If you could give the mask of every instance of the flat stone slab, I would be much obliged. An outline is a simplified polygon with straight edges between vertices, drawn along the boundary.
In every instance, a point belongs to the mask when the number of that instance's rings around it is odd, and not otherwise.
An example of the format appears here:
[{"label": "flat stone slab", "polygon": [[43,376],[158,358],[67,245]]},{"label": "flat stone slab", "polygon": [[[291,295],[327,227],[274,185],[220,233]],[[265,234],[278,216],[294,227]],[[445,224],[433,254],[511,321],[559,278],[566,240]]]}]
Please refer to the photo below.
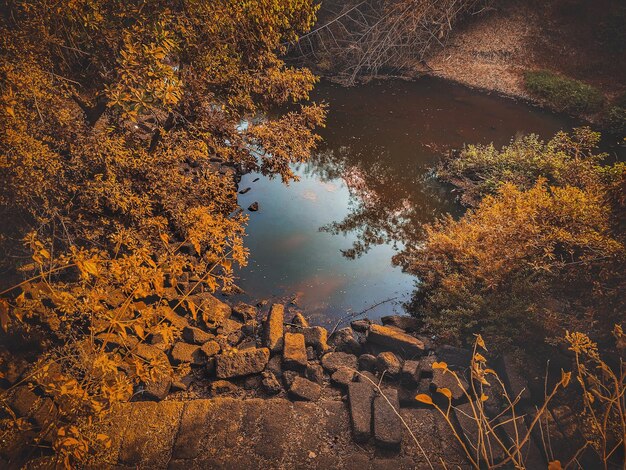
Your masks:
[{"label": "flat stone slab", "polygon": [[399,448],[402,441],[402,422],[400,418],[396,413],[400,408],[397,390],[392,389],[383,390],[384,396],[379,395],[374,398],[373,413],[373,425],[375,441],[378,446],[385,448],[395,449]]},{"label": "flat stone slab", "polygon": [[284,368],[300,370],[305,368],[307,364],[307,354],[304,335],[299,333],[285,333],[284,338],[283,361]]},{"label": "flat stone slab", "polygon": [[[399,452],[381,455],[371,443],[355,443],[351,430],[351,423],[347,405],[341,401],[321,399],[316,402],[292,402],[282,398],[241,400],[232,398],[215,398],[184,401],[136,402],[116,406],[107,423],[103,423],[97,431],[109,435],[112,442],[111,448],[96,455],[87,467],[91,468],[142,469],[205,469],[209,468],[287,470],[298,468],[353,470],[386,469],[398,470],[430,468],[425,458],[409,434],[402,427],[402,445]],[[451,468],[470,468],[456,449],[454,438],[444,427],[439,426],[441,421],[434,410],[420,409],[401,409],[403,418],[414,432],[435,468],[440,468],[441,458]]]},{"label": "flat stone slab", "polygon": [[216,356],[216,376],[221,379],[243,376],[255,373],[260,373],[264,369],[268,362],[270,354],[267,348],[249,349],[230,354],[220,354]]},{"label": "flat stone slab", "polygon": [[359,382],[353,382],[348,385],[348,395],[352,428],[354,439],[358,442],[365,442],[370,439],[371,435],[372,419],[372,405],[375,393],[374,389],[370,384]]},{"label": "flat stone slab", "polygon": [[272,304],[265,327],[265,344],[273,353],[281,350],[283,346],[284,318],[284,306],[280,304]]},{"label": "flat stone slab", "polygon": [[368,341],[393,350],[399,353],[404,354],[406,358],[409,358],[422,355],[426,347],[423,342],[394,328],[372,324],[369,329],[367,337]]}]

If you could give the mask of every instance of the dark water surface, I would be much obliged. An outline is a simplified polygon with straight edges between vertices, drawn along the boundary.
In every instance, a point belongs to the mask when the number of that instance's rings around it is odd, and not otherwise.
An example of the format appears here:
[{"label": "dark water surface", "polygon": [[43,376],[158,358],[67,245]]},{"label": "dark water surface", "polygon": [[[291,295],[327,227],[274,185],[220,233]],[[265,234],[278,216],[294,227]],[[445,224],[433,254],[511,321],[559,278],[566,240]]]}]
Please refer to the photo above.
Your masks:
[{"label": "dark water surface", "polygon": [[321,131],[324,140],[314,158],[296,169],[301,180],[286,186],[276,179],[271,180],[252,173],[243,177],[239,188],[253,188],[238,198],[244,209],[257,200],[261,209],[250,214],[246,244],[250,251],[249,265],[238,272],[239,284],[251,299],[289,298],[318,324],[328,324],[349,312],[358,312],[389,298],[396,298],[368,312],[370,318],[401,311],[415,284],[415,278],[392,265],[391,258],[402,246],[403,241],[418,239],[420,225],[446,212],[461,213],[449,188],[433,180],[428,171],[437,161],[441,152],[468,143],[490,143],[501,146],[519,134],[536,133],[547,139],[561,129],[568,130],[575,126],[575,121],[507,99],[478,92],[440,80],[425,78],[414,82],[386,81],[350,88],[323,83],[318,86],[313,99],[329,103],[327,127]]}]

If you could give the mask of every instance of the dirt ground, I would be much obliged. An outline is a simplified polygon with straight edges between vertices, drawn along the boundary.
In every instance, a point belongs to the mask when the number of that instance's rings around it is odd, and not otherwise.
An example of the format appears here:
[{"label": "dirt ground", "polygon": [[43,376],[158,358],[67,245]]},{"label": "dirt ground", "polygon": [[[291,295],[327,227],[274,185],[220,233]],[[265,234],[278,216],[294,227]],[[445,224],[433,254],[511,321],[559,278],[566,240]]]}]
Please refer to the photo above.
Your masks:
[{"label": "dirt ground", "polygon": [[625,57],[626,15],[626,2],[611,0],[516,0],[495,1],[490,10],[482,13],[479,18],[469,18],[453,33],[447,46],[433,55],[426,63],[435,75],[474,87],[486,89],[517,97],[529,98],[523,86],[523,71],[531,69],[548,69],[587,82],[601,89],[610,100],[626,91],[626,63]]}]

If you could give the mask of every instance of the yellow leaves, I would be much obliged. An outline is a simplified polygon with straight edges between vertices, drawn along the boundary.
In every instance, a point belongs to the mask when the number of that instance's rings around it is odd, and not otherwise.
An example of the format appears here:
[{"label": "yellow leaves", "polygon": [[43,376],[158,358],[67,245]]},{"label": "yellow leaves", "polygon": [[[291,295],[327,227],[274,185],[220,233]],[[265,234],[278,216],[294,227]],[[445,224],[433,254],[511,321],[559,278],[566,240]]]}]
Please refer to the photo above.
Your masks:
[{"label": "yellow leaves", "polygon": [[477,333],[476,338],[476,344],[484,350],[487,350],[485,343],[481,335]]},{"label": "yellow leaves", "polygon": [[480,401],[483,402],[487,401],[489,397],[486,394],[482,393],[480,397]]},{"label": "yellow leaves", "polygon": [[558,460],[553,460],[548,463],[548,470],[562,470],[562,466],[560,461]]},{"label": "yellow leaves", "polygon": [[187,305],[190,312],[194,321],[197,321],[198,316],[197,315],[197,309],[195,303],[191,300],[187,299]]},{"label": "yellow leaves", "polygon": [[561,383],[563,387],[567,387],[569,385],[571,378],[571,372],[566,372],[562,370],[561,371]]},{"label": "yellow leaves", "polygon": [[451,400],[452,398],[452,392],[447,388],[438,388],[437,387],[436,392],[442,394],[448,398],[448,400]]},{"label": "yellow leaves", "polygon": [[432,399],[429,395],[425,394],[419,394],[415,396],[415,400],[422,403],[426,404],[433,405],[433,403]]},{"label": "yellow leaves", "polygon": [[445,371],[448,370],[448,367],[446,362],[435,362],[437,361],[433,362],[432,367],[433,370],[437,369],[441,369]]},{"label": "yellow leaves", "polygon": [[8,331],[8,327],[10,323],[9,310],[9,304],[7,300],[3,298],[0,298],[0,327],[6,332]]},{"label": "yellow leaves", "polygon": [[486,358],[482,355],[480,353],[476,353],[473,358],[474,361],[481,362],[485,363],[486,362]]}]

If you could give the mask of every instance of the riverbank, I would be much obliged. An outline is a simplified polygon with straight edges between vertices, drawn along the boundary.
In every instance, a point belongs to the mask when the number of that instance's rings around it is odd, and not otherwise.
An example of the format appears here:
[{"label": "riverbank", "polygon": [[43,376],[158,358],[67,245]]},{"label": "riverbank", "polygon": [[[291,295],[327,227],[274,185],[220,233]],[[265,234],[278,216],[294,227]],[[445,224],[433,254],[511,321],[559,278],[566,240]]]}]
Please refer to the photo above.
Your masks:
[{"label": "riverbank", "polygon": [[[526,100],[542,106],[551,107],[548,103],[530,94],[524,84],[524,72],[531,70],[548,70],[583,82],[598,88],[609,102],[624,94],[626,90],[626,66],[614,49],[617,38],[599,35],[615,17],[620,5],[608,0],[584,4],[574,1],[553,0],[546,3],[505,1],[494,4],[492,9],[478,18],[470,18],[453,32],[447,45],[432,55],[426,64],[417,64],[413,73],[420,74],[427,73],[471,87],[495,92],[507,96]],[[595,124],[601,121],[600,113],[577,115]]]}]

